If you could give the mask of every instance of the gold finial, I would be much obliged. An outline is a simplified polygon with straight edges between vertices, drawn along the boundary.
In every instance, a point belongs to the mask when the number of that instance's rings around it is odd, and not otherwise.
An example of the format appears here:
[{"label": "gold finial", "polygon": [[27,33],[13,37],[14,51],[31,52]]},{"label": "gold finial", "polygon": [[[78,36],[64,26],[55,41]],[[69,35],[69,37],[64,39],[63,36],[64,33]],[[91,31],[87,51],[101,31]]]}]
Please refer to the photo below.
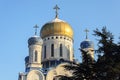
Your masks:
[{"label": "gold finial", "polygon": [[88,34],[89,30],[87,29],[85,29],[86,35],[86,39],[88,39]]},{"label": "gold finial", "polygon": [[37,35],[37,28],[39,28],[39,26],[37,26],[37,24],[32,28],[35,28],[35,35]]},{"label": "gold finial", "polygon": [[53,9],[54,9],[57,11],[55,12],[56,14],[55,18],[58,18],[58,11],[60,8],[56,5]]}]

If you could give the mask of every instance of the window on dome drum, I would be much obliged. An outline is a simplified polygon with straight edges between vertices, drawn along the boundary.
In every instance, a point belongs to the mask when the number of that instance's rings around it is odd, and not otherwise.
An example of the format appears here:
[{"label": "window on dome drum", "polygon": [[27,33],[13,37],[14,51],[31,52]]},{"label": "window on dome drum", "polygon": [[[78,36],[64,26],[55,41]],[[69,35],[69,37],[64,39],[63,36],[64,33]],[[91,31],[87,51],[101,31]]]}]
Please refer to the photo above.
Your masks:
[{"label": "window on dome drum", "polygon": [[58,39],[58,37],[55,38]]},{"label": "window on dome drum", "polygon": [[62,43],[61,45],[60,43],[60,57],[64,56],[63,55]]},{"label": "window on dome drum", "polygon": [[66,39],[66,37],[63,38]]},{"label": "window on dome drum", "polygon": [[70,53],[68,52],[70,52],[68,48],[68,51],[67,56],[69,60],[70,58]]},{"label": "window on dome drum", "polygon": [[54,37],[51,38],[54,39]]},{"label": "window on dome drum", "polygon": [[38,55],[38,52],[36,50],[34,56],[34,61],[37,62],[37,61],[38,57],[37,59]]},{"label": "window on dome drum", "polygon": [[51,44],[51,57],[54,57],[54,44]]},{"label": "window on dome drum", "polygon": [[62,39],[62,37],[59,38]]},{"label": "window on dome drum", "polygon": [[67,55],[68,59],[70,59],[70,48],[68,44]]},{"label": "window on dome drum", "polygon": [[46,46],[44,46],[44,58],[46,58]]}]

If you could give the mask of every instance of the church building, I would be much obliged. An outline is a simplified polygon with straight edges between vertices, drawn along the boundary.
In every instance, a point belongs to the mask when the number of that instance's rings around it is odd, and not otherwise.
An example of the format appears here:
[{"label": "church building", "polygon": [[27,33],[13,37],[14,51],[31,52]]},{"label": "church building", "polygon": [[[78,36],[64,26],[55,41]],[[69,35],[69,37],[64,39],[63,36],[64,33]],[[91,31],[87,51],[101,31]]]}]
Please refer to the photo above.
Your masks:
[{"label": "church building", "polygon": [[[72,72],[70,71],[64,70],[66,69],[62,66],[70,64],[70,62],[75,62],[74,58],[74,54],[73,47],[74,41],[73,36],[74,32],[71,26],[66,21],[59,19],[58,14],[59,7],[57,5],[53,8],[56,10],[56,14],[54,19],[52,21],[45,23],[42,27],[40,31],[40,36],[37,36],[37,30],[38,26],[37,25],[33,27],[36,29],[35,34],[35,35],[29,38],[28,41],[28,50],[29,48],[28,56],[25,57],[25,70],[24,72],[20,72],[19,75],[18,80],[59,80],[59,76],[68,76],[68,77],[72,76]],[[86,37],[86,38],[80,45],[80,49],[85,50],[83,51],[88,51],[88,55],[89,53],[94,60],[94,51],[93,42],[88,39],[86,34]],[[86,30],[86,32],[87,34],[88,30]],[[84,57],[83,60],[84,62]],[[82,55],[84,55],[83,53]]]}]

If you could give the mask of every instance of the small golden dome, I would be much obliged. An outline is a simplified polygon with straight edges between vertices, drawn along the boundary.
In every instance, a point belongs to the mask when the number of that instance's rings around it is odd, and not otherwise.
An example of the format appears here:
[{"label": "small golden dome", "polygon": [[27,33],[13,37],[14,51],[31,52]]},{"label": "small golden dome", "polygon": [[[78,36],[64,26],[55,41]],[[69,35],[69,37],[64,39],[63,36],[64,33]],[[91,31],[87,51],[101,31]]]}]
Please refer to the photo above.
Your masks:
[{"label": "small golden dome", "polygon": [[40,34],[42,39],[43,38],[44,38],[48,36],[60,35],[67,36],[71,38],[73,38],[73,31],[71,27],[68,23],[57,18],[56,17],[53,21],[49,22],[44,25],[43,26],[41,29]]}]

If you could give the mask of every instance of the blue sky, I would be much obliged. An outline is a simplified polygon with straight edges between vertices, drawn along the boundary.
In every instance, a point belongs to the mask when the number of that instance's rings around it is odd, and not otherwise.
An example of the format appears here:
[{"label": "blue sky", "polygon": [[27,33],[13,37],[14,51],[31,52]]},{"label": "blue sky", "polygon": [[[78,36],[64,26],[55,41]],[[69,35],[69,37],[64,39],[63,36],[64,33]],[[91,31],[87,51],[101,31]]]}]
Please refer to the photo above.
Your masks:
[{"label": "blue sky", "polygon": [[0,71],[1,71],[0,75],[0,79],[3,80],[17,80],[18,78],[18,73],[24,71],[24,59],[28,54],[28,46],[27,42],[28,38],[34,35],[34,31],[33,26],[38,23],[39,28],[38,32],[40,32],[40,28],[47,22],[53,20],[55,16],[55,12],[53,8],[57,3],[60,8],[59,13],[59,18],[68,22],[72,27],[74,31],[74,50],[75,58],[80,60],[81,62],[81,56],[79,50],[78,50],[80,42],[84,40],[85,38],[85,33],[84,31],[87,27],[89,30],[89,39],[93,41],[96,45],[96,37],[93,36],[93,30],[97,28],[101,29],[105,25],[108,29],[110,31],[115,35],[115,39],[116,43],[120,34],[120,0],[0,0],[0,38],[0,62],[1,60],[0,67]]}]

